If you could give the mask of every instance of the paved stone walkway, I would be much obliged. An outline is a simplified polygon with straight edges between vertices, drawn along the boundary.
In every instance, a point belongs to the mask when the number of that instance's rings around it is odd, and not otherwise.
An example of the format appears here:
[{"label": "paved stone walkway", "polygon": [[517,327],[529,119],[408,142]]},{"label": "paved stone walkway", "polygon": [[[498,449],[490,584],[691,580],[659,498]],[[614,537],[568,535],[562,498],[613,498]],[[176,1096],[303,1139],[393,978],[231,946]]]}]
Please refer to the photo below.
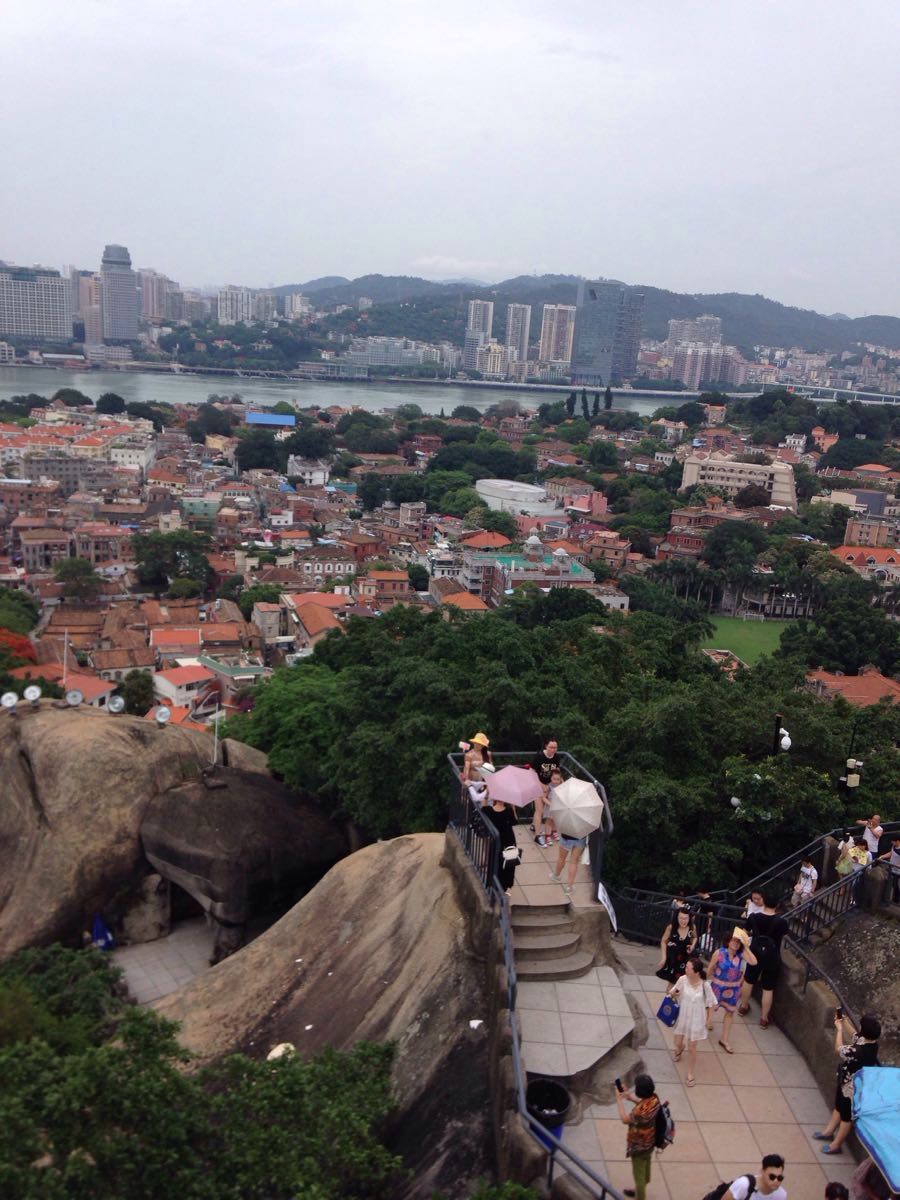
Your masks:
[{"label": "paved stone walkway", "polygon": [[[567,897],[562,885],[551,880],[550,874],[555,868],[558,855],[558,846],[542,848],[534,844],[534,836],[525,823],[518,826],[516,832],[517,840],[522,856],[522,861],[516,871],[515,882],[510,901],[513,905],[533,905],[558,904],[570,898],[573,907],[589,907],[594,903],[590,867],[580,861],[576,874],[576,881],[571,897]],[[562,879],[568,879],[565,871]]]},{"label": "paved stone walkway", "polygon": [[[622,976],[623,988],[635,998],[648,1017],[649,1039],[639,1051],[662,1099],[669,1101],[677,1127],[675,1143],[654,1158],[648,1200],[695,1200],[720,1182],[757,1169],[764,1153],[781,1153],[786,1160],[785,1185],[790,1200],[822,1200],[827,1181],[847,1182],[856,1164],[848,1150],[832,1160],[822,1155],[811,1134],[826,1121],[830,1110],[804,1061],[787,1037],[773,1025],[764,1031],[758,1026],[759,1011],[755,1001],[747,1018],[736,1017],[730,1041],[736,1053],[729,1056],[717,1046],[722,1018],[717,1014],[713,1036],[699,1046],[695,1087],[685,1087],[686,1064],[672,1061],[673,1034],[654,1018],[665,987],[654,975],[657,951],[618,939],[613,943],[625,970]],[[619,1190],[632,1184],[631,1166],[625,1156],[625,1129],[612,1102],[587,1108],[579,1125],[566,1125],[563,1141]]]},{"label": "paved stone walkway", "polygon": [[167,937],[150,942],[121,947],[113,952],[113,960],[124,972],[125,980],[134,999],[141,1004],[148,1004],[174,991],[208,968],[213,946],[213,932],[203,916],[180,922]]}]

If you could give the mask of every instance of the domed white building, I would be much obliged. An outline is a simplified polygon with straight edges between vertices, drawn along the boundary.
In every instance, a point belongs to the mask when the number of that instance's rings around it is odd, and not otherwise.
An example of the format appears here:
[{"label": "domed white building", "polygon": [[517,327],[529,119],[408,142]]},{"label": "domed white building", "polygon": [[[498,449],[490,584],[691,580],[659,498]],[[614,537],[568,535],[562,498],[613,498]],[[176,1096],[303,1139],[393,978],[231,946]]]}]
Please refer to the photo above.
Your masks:
[{"label": "domed white building", "polygon": [[544,487],[503,479],[480,479],[475,484],[475,489],[486,505],[492,510],[508,512],[512,514],[547,515],[557,511],[556,502],[548,496]]}]

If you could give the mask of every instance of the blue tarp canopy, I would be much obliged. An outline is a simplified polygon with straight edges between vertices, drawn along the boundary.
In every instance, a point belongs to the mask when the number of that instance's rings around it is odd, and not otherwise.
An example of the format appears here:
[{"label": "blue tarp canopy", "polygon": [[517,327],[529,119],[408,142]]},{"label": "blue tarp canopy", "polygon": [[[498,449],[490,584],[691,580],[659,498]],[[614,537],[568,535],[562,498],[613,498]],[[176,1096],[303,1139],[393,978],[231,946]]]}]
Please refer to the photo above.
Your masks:
[{"label": "blue tarp canopy", "polygon": [[857,1135],[893,1191],[900,1192],[900,1067],[864,1067],[853,1076],[853,1115]]}]

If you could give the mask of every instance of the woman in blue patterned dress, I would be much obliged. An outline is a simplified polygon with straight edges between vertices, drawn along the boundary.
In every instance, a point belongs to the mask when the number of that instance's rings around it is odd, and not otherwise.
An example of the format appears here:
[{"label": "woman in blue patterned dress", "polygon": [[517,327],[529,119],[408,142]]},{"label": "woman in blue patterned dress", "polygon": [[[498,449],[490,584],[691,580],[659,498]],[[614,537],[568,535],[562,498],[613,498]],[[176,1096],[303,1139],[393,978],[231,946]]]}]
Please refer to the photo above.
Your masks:
[{"label": "woman in blue patterned dress", "polygon": [[[735,1012],[740,1001],[741,987],[746,966],[756,964],[757,960],[749,947],[750,936],[745,930],[736,927],[733,932],[725,937],[721,946],[714,952],[709,965],[709,980],[719,1008],[724,1012],[722,1035],[718,1044],[730,1055],[733,1051],[728,1039]],[[707,1028],[712,1029],[712,1013]]]}]

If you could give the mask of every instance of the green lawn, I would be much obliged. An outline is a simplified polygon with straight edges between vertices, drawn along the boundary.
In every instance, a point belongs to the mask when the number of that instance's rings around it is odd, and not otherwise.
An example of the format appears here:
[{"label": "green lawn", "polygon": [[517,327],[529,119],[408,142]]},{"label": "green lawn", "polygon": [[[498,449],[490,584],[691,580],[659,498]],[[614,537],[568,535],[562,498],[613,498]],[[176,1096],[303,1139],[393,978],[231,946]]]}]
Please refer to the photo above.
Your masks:
[{"label": "green lawn", "polygon": [[745,620],[731,617],[714,617],[715,635],[701,644],[703,648],[725,649],[729,650],[746,663],[753,666],[763,654],[773,652],[778,646],[782,631],[791,623],[783,620]]}]

